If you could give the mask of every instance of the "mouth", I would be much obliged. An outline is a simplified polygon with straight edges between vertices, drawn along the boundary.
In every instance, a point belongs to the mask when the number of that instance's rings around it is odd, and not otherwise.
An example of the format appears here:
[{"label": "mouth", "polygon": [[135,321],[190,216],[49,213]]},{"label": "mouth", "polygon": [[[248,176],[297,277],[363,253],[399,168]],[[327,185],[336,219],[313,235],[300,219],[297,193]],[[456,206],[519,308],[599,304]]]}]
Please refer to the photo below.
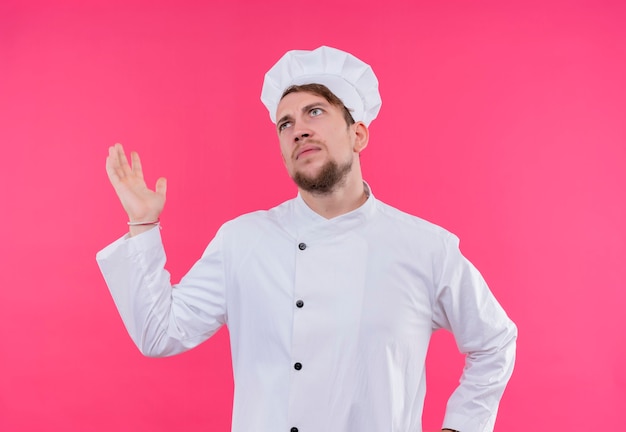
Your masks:
[{"label": "mouth", "polygon": [[310,149],[306,149],[299,152],[296,157],[296,160],[300,159],[301,157],[305,157],[308,155],[316,152],[320,150],[316,148],[312,148]]},{"label": "mouth", "polygon": [[301,158],[301,157],[305,157],[309,155],[319,151],[320,149],[319,147],[315,146],[308,145],[299,149],[295,154],[295,160],[297,160]]},{"label": "mouth", "polygon": [[296,155],[296,160],[301,159],[299,158],[304,157],[316,152],[320,151],[318,150],[321,150],[316,147],[312,147],[310,148],[306,148],[299,151]]}]

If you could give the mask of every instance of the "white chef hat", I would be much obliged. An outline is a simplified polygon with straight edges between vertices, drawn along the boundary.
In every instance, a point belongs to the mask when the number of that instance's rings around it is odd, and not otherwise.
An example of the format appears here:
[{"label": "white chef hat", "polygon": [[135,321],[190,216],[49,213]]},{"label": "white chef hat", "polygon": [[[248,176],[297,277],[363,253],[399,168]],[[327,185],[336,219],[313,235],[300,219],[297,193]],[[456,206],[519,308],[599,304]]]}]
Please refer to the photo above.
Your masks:
[{"label": "white chef hat", "polygon": [[338,97],[350,111],[354,120],[363,122],[368,126],[377,116],[382,103],[378,89],[378,81],[371,67],[357,58],[350,54],[331,47],[322,46],[312,51],[298,50],[289,51],[266,73],[261,94],[261,99],[269,112],[272,122],[276,123],[276,111],[284,90],[293,85],[314,84],[322,84]]}]

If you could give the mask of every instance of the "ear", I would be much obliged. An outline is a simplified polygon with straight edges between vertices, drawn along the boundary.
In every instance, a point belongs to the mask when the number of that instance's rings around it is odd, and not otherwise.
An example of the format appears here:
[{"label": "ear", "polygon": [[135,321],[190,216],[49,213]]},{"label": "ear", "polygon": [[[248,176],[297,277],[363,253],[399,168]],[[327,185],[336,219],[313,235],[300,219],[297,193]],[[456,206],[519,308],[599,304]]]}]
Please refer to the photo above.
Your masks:
[{"label": "ear", "polygon": [[369,131],[366,125],[363,122],[359,121],[352,125],[353,129],[354,127],[355,139],[353,149],[355,153],[359,153],[366,148],[369,140]]}]

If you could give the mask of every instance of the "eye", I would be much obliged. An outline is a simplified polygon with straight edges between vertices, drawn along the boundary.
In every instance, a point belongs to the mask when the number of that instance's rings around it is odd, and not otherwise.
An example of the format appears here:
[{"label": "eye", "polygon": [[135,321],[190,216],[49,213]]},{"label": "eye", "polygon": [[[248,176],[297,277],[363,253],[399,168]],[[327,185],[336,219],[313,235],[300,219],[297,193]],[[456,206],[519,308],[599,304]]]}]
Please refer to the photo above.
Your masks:
[{"label": "eye", "polygon": [[283,130],[291,125],[291,123],[290,121],[286,121],[282,123],[278,126],[278,128],[279,132],[283,131]]},{"label": "eye", "polygon": [[318,116],[322,114],[323,112],[324,111],[320,108],[314,108],[309,112],[311,116]]}]

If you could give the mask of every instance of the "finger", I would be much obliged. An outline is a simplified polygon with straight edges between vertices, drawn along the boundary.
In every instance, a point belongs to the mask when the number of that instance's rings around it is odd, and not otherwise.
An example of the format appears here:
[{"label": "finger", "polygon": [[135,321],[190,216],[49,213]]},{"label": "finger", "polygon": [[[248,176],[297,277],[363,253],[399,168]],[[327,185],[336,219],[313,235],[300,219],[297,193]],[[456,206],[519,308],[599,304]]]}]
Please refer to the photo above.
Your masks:
[{"label": "finger", "polygon": [[117,161],[119,165],[117,168],[119,177],[121,178],[131,174],[131,168],[127,159],[122,145],[118,143],[115,146],[115,150],[117,158]]},{"label": "finger", "polygon": [[132,173],[135,174],[138,178],[143,179],[143,174],[141,162],[138,153],[133,151],[131,154],[132,169]]},{"label": "finger", "polygon": [[156,193],[160,195],[165,199],[167,187],[167,179],[162,177],[157,180],[155,187]]},{"label": "finger", "polygon": [[113,145],[109,149],[109,153],[106,159],[106,171],[111,182],[116,181],[120,178],[118,173],[119,165],[117,151]]}]

